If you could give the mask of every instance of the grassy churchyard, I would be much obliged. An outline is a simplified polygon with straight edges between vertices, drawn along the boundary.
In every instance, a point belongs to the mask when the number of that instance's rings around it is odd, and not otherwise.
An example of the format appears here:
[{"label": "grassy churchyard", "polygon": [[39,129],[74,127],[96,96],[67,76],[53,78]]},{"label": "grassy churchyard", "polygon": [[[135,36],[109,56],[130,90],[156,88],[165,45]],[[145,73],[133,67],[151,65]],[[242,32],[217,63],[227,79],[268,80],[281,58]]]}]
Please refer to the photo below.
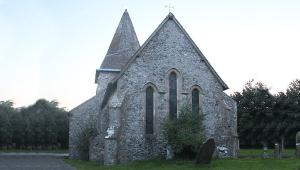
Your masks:
[{"label": "grassy churchyard", "polygon": [[273,158],[273,150],[271,149],[266,152],[270,155],[270,158],[261,158],[262,153],[263,155],[263,150],[257,149],[243,149],[239,152],[242,158],[234,159],[214,159],[210,165],[195,165],[193,161],[175,160],[163,160],[157,159],[155,160],[137,161],[124,165],[104,166],[98,165],[97,163],[85,161],[77,160],[73,160],[65,159],[65,162],[75,167],[79,170],[197,170],[259,170],[300,170],[300,159],[295,158],[294,154],[295,150],[293,149],[286,149],[283,155],[287,158],[277,159]]},{"label": "grassy churchyard", "polygon": [[71,160],[67,159],[64,161],[70,164],[70,165],[75,167],[79,170],[197,170],[256,170],[300,170],[300,160],[295,158],[276,159],[272,158],[265,159],[259,158],[240,158],[238,159],[231,159],[213,160],[211,165],[195,165],[192,161],[172,160],[157,160],[137,161],[124,165],[105,166],[101,166],[95,163],[86,161],[76,160]]},{"label": "grassy churchyard", "polygon": [[[257,158],[262,157],[262,156],[264,153],[265,152],[261,149],[241,149],[239,155],[240,158]],[[282,157],[285,158],[290,158],[295,157],[295,149],[285,149],[282,154]],[[268,149],[266,152],[266,153],[270,158],[274,157],[274,149]]]}]

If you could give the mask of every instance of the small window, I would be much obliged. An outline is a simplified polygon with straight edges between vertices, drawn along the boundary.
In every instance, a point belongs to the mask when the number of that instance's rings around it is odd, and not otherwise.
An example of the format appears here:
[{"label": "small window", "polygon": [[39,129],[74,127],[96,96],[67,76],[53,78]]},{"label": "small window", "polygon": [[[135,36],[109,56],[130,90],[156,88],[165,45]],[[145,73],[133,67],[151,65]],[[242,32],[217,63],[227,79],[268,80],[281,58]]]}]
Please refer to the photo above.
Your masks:
[{"label": "small window", "polygon": [[152,87],[150,86],[146,88],[146,134],[153,134],[153,126],[154,104],[154,91]]},{"label": "small window", "polygon": [[169,76],[169,109],[170,115],[169,115],[171,120],[177,119],[177,76],[175,72],[171,72],[171,74]]},{"label": "small window", "polygon": [[199,113],[200,108],[199,101],[199,90],[195,88],[195,89],[192,90],[192,112],[195,113]]}]

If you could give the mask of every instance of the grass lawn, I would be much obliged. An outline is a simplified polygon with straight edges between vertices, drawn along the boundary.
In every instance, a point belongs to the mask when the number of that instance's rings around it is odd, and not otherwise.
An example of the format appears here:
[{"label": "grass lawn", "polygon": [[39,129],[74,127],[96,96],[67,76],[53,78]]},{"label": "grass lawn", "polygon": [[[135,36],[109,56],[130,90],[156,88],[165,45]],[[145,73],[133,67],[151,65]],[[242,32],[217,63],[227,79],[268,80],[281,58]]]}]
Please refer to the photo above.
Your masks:
[{"label": "grass lawn", "polygon": [[256,170],[300,170],[300,159],[292,158],[286,158],[281,160],[270,158],[271,159],[249,158],[238,159],[233,159],[213,160],[212,165],[195,165],[192,161],[172,160],[157,160],[137,161],[124,165],[102,166],[92,162],[65,159],[65,163],[66,162],[75,167],[79,170],[197,170]]},{"label": "grass lawn", "polygon": [[[246,156],[253,157],[261,157],[261,155],[265,152],[261,149],[240,149],[240,156],[243,157],[248,157]],[[295,149],[285,149],[283,153],[283,156],[287,157],[291,157],[295,156]],[[274,149],[268,149],[266,153],[271,157],[275,156],[274,155]]]},{"label": "grass lawn", "polygon": [[34,150],[28,149],[0,149],[0,153],[68,153],[68,149],[55,149],[47,150],[39,149],[41,150],[37,149],[32,149]]}]

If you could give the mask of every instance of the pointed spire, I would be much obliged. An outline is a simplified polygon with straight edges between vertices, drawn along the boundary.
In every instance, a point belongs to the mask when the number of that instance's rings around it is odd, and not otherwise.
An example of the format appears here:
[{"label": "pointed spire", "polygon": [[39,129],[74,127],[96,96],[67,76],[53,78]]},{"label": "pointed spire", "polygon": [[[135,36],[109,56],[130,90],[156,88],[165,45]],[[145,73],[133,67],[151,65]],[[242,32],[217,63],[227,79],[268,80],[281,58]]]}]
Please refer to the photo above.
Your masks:
[{"label": "pointed spire", "polygon": [[116,69],[122,69],[129,59],[140,47],[140,45],[137,37],[132,23],[129,15],[126,8],[123,14],[115,33],[108,50],[106,55],[101,65],[100,70],[103,69],[101,70],[109,69],[107,70]]}]

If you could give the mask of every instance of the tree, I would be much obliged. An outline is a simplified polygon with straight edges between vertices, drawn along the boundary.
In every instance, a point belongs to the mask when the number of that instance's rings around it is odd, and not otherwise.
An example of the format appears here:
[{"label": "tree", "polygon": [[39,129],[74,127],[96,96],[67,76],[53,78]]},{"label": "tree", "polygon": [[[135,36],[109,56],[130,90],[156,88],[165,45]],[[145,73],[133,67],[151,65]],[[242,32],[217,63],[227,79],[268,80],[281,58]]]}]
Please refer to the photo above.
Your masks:
[{"label": "tree", "polygon": [[268,88],[264,84],[259,82],[254,84],[254,80],[247,82],[242,92],[235,92],[232,97],[237,101],[238,121],[238,132],[241,146],[257,146],[261,144],[265,146],[269,144],[279,143],[282,150],[286,141],[290,146],[294,146],[295,142],[295,135],[300,129],[300,80],[296,80],[290,83],[289,87],[286,92],[280,92],[275,95],[270,94]]},{"label": "tree", "polygon": [[22,108],[20,112],[21,112],[23,118],[24,126],[24,139],[23,139],[25,147],[29,148],[27,149],[32,149],[34,145],[34,125],[33,125],[31,120],[32,120],[31,116],[33,116],[29,113],[28,113],[26,108]]},{"label": "tree", "polygon": [[10,118],[11,114],[13,114],[15,111],[13,107],[13,102],[8,100],[9,101],[0,101],[0,146],[5,147],[6,147],[9,145],[11,145],[12,139],[12,134]]},{"label": "tree", "polygon": [[169,143],[177,156],[189,157],[190,158],[195,157],[196,151],[197,153],[197,148],[202,144],[204,139],[203,124],[202,122],[203,118],[203,114],[199,113],[193,113],[189,107],[185,106],[183,107],[182,107],[180,111],[177,119],[171,120],[166,120],[164,124],[164,134],[166,137]]},{"label": "tree", "polygon": [[2,144],[3,147],[12,146],[15,148],[45,148],[60,147],[67,148],[68,144],[68,137],[69,119],[68,112],[65,111],[64,108],[58,108],[58,101],[48,101],[44,99],[41,99],[36,101],[33,105],[17,109],[13,108],[13,101],[0,101],[0,147]]},{"label": "tree", "polygon": [[[291,82],[286,92],[286,98],[285,105],[287,117],[288,121],[285,133],[288,138],[289,136],[290,141],[294,141],[295,141],[295,137],[296,133],[300,130],[300,80],[298,79]],[[293,143],[294,146],[294,142]]]},{"label": "tree", "polygon": [[25,131],[24,132],[25,125],[22,114],[18,111],[11,114],[10,119],[12,131],[12,142],[14,146],[15,147],[19,149],[19,148],[24,147],[24,143]]},{"label": "tree", "polygon": [[266,147],[270,141],[269,137],[272,132],[274,125],[270,122],[272,122],[272,108],[274,97],[270,94],[269,90],[263,83],[259,82],[254,84],[254,80],[247,82],[242,92],[242,93],[237,92],[232,96],[237,102],[238,106],[237,111],[238,109],[238,132],[240,137],[240,141],[241,145],[248,146],[253,146],[260,144]]},{"label": "tree", "polygon": [[58,108],[58,101],[48,101],[44,99],[40,99],[33,105],[27,108],[27,113],[31,114],[30,118],[31,126],[35,127],[33,133],[34,140],[35,146],[41,146],[45,147],[60,146],[67,147],[68,139],[68,128],[69,124],[68,113],[62,108]]}]

